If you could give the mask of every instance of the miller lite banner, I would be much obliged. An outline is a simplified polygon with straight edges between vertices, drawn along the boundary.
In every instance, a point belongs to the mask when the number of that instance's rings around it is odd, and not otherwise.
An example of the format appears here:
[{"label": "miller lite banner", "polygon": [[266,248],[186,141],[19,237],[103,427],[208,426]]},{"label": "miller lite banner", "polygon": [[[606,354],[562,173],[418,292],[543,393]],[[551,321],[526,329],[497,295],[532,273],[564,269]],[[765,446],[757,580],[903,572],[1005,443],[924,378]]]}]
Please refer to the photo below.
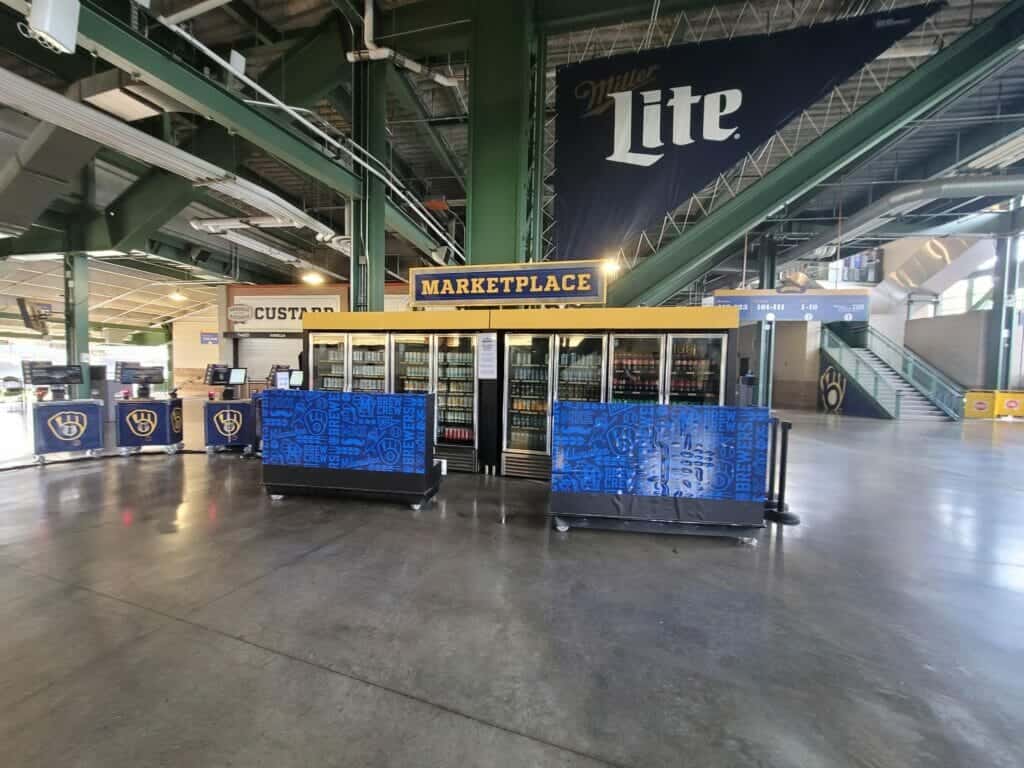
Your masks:
[{"label": "miller lite banner", "polygon": [[766,35],[710,41],[594,60],[557,68],[555,201],[557,259],[604,259],[618,251],[624,240],[650,227],[770,138],[773,133],[904,37],[940,8],[936,3],[871,14]]}]

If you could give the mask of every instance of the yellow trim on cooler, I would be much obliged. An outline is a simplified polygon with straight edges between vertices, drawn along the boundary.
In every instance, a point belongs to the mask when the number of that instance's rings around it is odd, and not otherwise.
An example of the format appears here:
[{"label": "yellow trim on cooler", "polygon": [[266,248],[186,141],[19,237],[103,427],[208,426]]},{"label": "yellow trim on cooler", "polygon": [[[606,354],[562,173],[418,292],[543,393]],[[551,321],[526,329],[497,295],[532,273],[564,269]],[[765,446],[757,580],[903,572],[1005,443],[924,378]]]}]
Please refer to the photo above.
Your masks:
[{"label": "yellow trim on cooler", "polygon": [[413,312],[409,311],[389,312],[340,312],[306,313],[303,318],[303,329],[307,331],[447,331],[488,330],[490,322],[490,313],[486,310],[466,310],[462,311]]},{"label": "yellow trim on cooler", "polygon": [[610,330],[615,331],[646,330],[710,330],[733,329],[739,327],[739,309],[735,307],[702,306],[698,307],[646,307],[579,309],[491,310],[491,328],[495,330]]}]

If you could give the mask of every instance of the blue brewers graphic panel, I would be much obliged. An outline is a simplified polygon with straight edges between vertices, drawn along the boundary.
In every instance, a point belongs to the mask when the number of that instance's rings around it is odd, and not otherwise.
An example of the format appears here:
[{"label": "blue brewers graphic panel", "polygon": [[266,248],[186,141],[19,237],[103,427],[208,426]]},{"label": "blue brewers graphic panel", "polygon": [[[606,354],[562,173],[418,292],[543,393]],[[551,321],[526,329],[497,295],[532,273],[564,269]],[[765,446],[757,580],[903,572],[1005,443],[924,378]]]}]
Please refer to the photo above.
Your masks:
[{"label": "blue brewers graphic panel", "polygon": [[262,396],[263,464],[311,467],[329,469],[423,474],[428,470],[429,395],[394,395],[285,390],[265,390]]},{"label": "blue brewers graphic panel", "polygon": [[764,502],[768,458],[769,410],[760,408],[705,407],[557,402],[554,407],[552,492],[614,494]]}]

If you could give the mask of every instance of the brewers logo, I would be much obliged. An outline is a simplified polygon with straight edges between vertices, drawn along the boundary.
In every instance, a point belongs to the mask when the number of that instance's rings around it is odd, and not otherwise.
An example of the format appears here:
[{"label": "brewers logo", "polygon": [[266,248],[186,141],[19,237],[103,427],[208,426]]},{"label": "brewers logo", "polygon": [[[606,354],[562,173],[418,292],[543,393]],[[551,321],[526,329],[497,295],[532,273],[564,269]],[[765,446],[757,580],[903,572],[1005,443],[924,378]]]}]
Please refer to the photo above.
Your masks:
[{"label": "brewers logo", "polygon": [[79,440],[86,432],[88,425],[88,418],[85,413],[74,411],[61,411],[49,417],[46,423],[51,433],[59,440],[69,442]]},{"label": "brewers logo", "polygon": [[225,438],[230,440],[240,433],[243,425],[243,415],[241,411],[233,409],[223,409],[216,412],[213,417],[214,426],[219,433]]},{"label": "brewers logo", "polygon": [[125,418],[128,428],[136,437],[143,438],[147,438],[153,435],[157,428],[159,420],[157,412],[149,409],[135,409],[127,413]]},{"label": "brewers logo", "polygon": [[170,420],[171,428],[174,433],[182,433],[183,423],[182,407],[175,407],[170,412]]},{"label": "brewers logo", "polygon": [[847,385],[847,380],[845,376],[832,366],[828,366],[819,379],[819,390],[826,413],[841,413],[844,402]]}]

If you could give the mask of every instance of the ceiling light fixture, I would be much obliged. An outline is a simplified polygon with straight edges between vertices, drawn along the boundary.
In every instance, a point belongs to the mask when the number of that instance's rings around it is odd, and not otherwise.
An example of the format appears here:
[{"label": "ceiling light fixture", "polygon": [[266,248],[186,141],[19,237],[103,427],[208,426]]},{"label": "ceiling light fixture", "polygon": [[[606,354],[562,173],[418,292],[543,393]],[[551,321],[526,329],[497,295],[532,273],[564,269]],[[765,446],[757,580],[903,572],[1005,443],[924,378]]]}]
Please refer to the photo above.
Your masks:
[{"label": "ceiling light fixture", "polygon": [[179,291],[176,290],[167,295],[169,299],[175,302],[182,302],[187,301],[188,297]]},{"label": "ceiling light fixture", "polygon": [[310,285],[316,286],[324,284],[325,280],[321,273],[313,271],[307,271],[302,276],[302,281]]}]

